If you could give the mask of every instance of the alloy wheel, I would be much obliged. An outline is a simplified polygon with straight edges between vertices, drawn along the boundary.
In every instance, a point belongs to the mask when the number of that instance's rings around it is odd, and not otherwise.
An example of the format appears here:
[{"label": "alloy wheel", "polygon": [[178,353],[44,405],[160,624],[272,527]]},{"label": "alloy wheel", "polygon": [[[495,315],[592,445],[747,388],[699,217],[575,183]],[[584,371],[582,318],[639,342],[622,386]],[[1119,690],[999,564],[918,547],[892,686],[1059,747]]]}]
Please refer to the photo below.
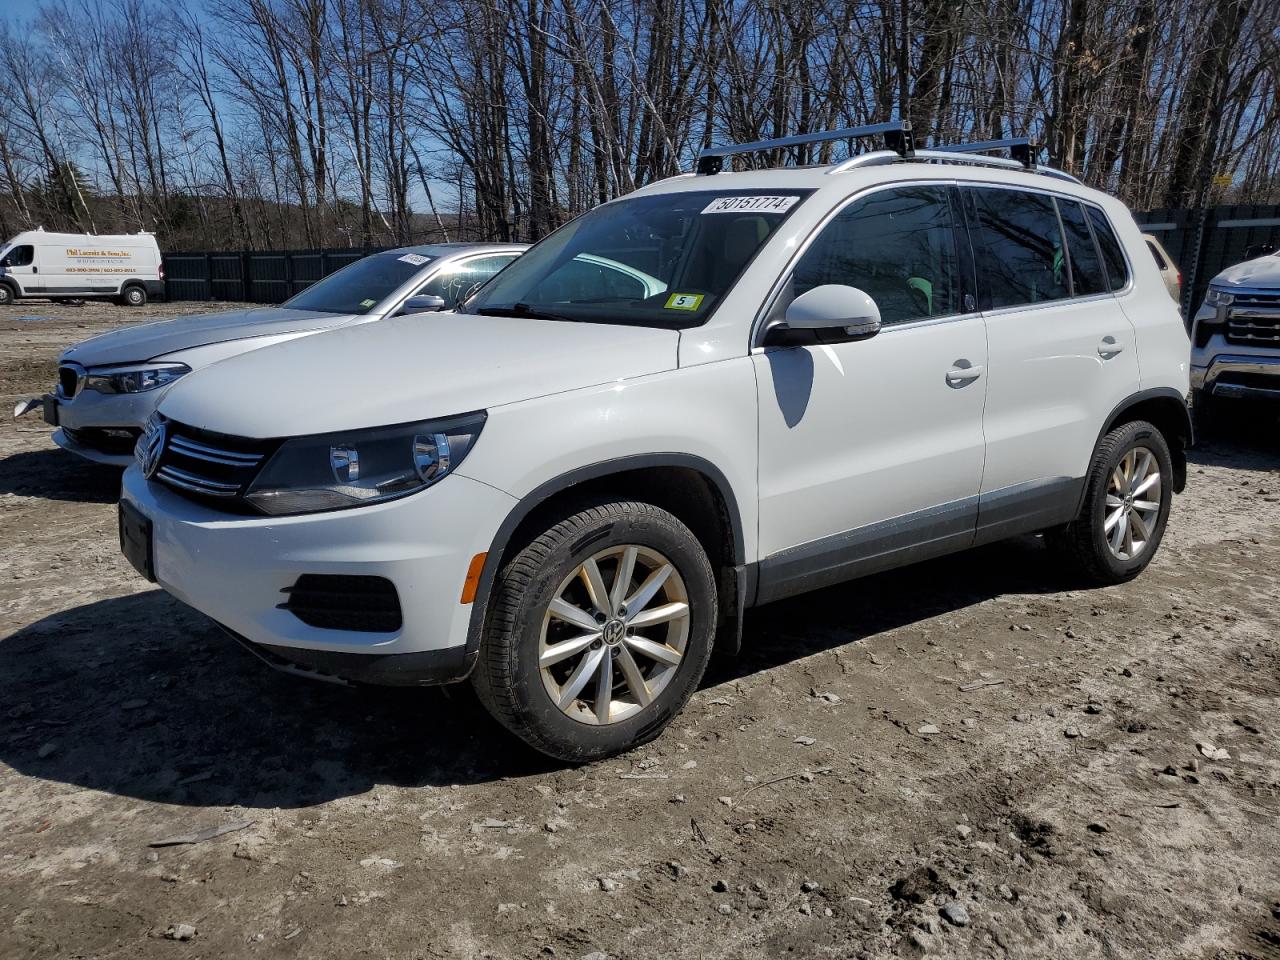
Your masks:
[{"label": "alloy wheel", "polygon": [[558,709],[579,722],[600,725],[620,722],[644,709],[660,695],[679,670],[689,636],[690,610],[686,585],[672,562],[653,548],[630,544],[609,547],[590,556],[562,581],[544,613],[539,645],[539,667],[545,690]]},{"label": "alloy wheel", "polygon": [[1113,556],[1122,561],[1133,561],[1146,550],[1156,529],[1160,514],[1162,497],[1160,465],[1154,453],[1145,446],[1135,446],[1126,452],[1110,474],[1105,502],[1104,535]]}]

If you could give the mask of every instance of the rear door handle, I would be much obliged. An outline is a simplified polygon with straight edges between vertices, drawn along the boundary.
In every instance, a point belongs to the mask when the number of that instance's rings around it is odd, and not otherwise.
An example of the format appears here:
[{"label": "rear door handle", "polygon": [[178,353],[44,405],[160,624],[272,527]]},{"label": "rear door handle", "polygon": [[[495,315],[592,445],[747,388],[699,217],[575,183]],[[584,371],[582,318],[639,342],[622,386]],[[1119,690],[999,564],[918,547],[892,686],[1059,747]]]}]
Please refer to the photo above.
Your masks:
[{"label": "rear door handle", "polygon": [[1098,346],[1097,351],[1102,358],[1108,359],[1117,355],[1124,350],[1124,345],[1111,336],[1105,336]]},{"label": "rear door handle", "polygon": [[978,379],[983,373],[985,368],[981,365],[968,365],[962,366],[958,364],[946,372],[946,381],[950,386],[959,387]]}]

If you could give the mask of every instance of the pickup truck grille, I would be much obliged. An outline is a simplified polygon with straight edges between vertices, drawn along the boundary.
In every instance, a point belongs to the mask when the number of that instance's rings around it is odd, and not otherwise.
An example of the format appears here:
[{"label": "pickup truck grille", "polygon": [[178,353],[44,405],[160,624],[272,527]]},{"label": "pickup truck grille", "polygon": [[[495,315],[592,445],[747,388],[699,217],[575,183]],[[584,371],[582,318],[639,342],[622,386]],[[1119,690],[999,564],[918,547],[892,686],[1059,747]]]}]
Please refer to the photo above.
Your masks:
[{"label": "pickup truck grille", "polygon": [[1253,290],[1237,293],[1228,311],[1226,335],[1227,341],[1234,344],[1264,346],[1280,346],[1280,290],[1274,291]]},{"label": "pickup truck grille", "polygon": [[277,442],[236,438],[201,430],[170,421],[166,441],[154,478],[185,496],[204,501],[215,501],[225,508],[238,509],[243,497],[267,457],[275,448]]}]

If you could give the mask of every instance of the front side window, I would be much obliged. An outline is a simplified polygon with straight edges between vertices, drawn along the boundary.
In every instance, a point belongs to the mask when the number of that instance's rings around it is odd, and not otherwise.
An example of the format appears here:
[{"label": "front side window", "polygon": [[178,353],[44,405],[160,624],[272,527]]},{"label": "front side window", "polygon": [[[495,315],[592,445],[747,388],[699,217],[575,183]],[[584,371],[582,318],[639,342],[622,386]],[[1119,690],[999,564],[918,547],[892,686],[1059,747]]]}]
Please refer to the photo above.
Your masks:
[{"label": "front side window", "polygon": [[392,251],[367,256],[314,283],[282,305],[284,308],[342,314],[365,315],[378,306],[392,293],[415,277],[435,258],[401,251]]},{"label": "front side window", "polygon": [[1069,276],[1063,239],[1053,199],[1046,195],[1005,189],[982,188],[973,190],[977,211],[979,231],[986,254],[980,260],[980,272],[986,279],[992,308],[1020,306],[1062,299],[1070,296]]},{"label": "front side window", "polygon": [[1109,284],[1112,291],[1117,291],[1125,287],[1129,281],[1128,267],[1120,244],[1105,215],[1100,209],[1090,206],[1088,212],[1107,272]]},{"label": "front side window", "polygon": [[1059,197],[1057,203],[1066,236],[1074,295],[1081,296],[1103,293],[1107,291],[1106,275],[1082,206],[1077,202]]},{"label": "front side window", "polygon": [[802,256],[793,273],[790,292],[792,298],[820,285],[835,284],[857,287],[872,297],[879,308],[883,325],[960,313],[959,270],[948,187],[916,186],[881,190],[850,203],[827,224]]},{"label": "front side window", "polygon": [[32,245],[27,244],[13,247],[7,253],[0,264],[7,267],[20,267],[32,265],[34,257],[34,249]]},{"label": "front side window", "polygon": [[759,250],[810,191],[790,190],[755,191],[712,189],[631,197],[598,207],[563,227],[527,251],[467,302],[465,309],[470,313],[665,327],[680,329],[704,324]]},{"label": "front side window", "polygon": [[441,297],[451,307],[459,303],[476,291],[516,257],[516,253],[505,253],[499,255],[476,257],[443,267],[418,290],[414,295],[428,295]]}]

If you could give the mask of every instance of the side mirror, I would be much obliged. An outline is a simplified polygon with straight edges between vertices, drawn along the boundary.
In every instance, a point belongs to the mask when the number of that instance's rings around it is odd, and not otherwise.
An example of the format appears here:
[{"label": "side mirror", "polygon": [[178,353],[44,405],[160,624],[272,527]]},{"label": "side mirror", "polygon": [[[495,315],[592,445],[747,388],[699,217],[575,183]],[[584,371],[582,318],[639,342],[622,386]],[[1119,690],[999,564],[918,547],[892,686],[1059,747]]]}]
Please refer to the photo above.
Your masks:
[{"label": "side mirror", "polygon": [[829,284],[816,287],[800,295],[788,305],[782,323],[770,329],[767,343],[785,344],[842,342],[866,339],[877,334],[881,328],[881,317],[879,309],[872,297],[857,287],[834,284]]},{"label": "side mirror", "polygon": [[433,295],[416,295],[408,298],[397,312],[397,316],[429,312],[438,312],[446,309],[446,302],[443,298]]},{"label": "side mirror", "polygon": [[1260,243],[1249,246],[1246,250],[1245,255],[1245,260],[1251,260],[1277,252],[1278,248],[1276,244],[1270,243]]}]

